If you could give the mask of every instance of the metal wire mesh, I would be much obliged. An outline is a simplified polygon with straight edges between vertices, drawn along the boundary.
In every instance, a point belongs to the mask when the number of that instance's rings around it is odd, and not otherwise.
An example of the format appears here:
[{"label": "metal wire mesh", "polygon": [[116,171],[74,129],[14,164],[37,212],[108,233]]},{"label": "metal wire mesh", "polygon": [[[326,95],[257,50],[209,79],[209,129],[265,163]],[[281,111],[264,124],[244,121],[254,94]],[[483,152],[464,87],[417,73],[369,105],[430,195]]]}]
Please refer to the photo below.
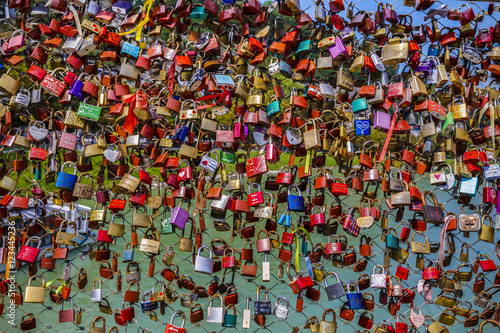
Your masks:
[{"label": "metal wire mesh", "polygon": [[[105,317],[107,328],[116,326],[113,315],[101,313],[98,308],[98,304],[90,302],[90,291],[93,279],[99,277],[99,263],[88,259],[85,247],[71,250],[68,260],[58,261],[55,270],[38,269],[38,273],[48,281],[63,277],[63,271],[67,264],[71,267],[72,293],[75,311],[82,310],[82,322],[79,326],[74,323],[58,323],[57,317],[60,306],[52,303],[47,296],[44,304],[24,304],[16,309],[16,325],[24,314],[34,313],[37,321],[37,332],[89,331],[94,316],[101,315]],[[283,329],[291,333],[296,326],[303,332],[309,331],[302,328],[307,319],[312,316],[320,318],[325,309],[333,308],[337,314],[338,330],[344,332],[363,331],[357,324],[358,318],[363,311],[357,312],[354,320],[349,322],[338,318],[344,300],[328,301],[324,289],[324,283],[320,283],[321,297],[319,301],[313,302],[304,298],[304,307],[302,312],[295,311],[296,296],[291,291],[286,273],[282,277],[278,277],[278,270],[280,263],[276,248],[267,256],[271,264],[271,282],[262,282],[260,266],[264,259],[262,254],[255,258],[259,268],[257,276],[251,279],[240,275],[241,271],[236,269],[235,283],[239,298],[237,306],[238,323],[235,328],[229,330],[244,331],[241,327],[242,315],[246,305],[246,296],[255,299],[255,290],[263,284],[269,291],[272,302],[280,296],[288,298],[290,302],[290,311],[287,321],[279,321],[273,316],[268,316],[265,327],[261,328],[252,322],[250,331]],[[193,257],[191,253],[177,251],[181,232],[177,230],[171,235],[161,235],[161,254],[155,257],[155,270],[152,277],[148,276],[150,257],[135,249],[134,260],[140,264],[142,278],[139,282],[141,294],[151,289],[157,281],[165,281],[160,273],[163,268],[161,258],[166,246],[173,245],[176,250],[175,262],[179,267],[180,274],[190,274],[197,285],[208,287],[211,278],[193,271]],[[326,271],[336,271],[344,283],[350,280],[357,280],[361,274],[371,274],[374,265],[381,264],[386,246],[381,240],[382,231],[378,222],[373,227],[361,233],[373,237],[374,255],[368,259],[368,266],[363,272],[355,273],[351,267],[335,268],[331,263],[324,261]],[[460,231],[454,231],[456,247],[449,269],[455,269],[460,265],[459,256],[464,242],[470,245],[469,262],[473,262],[478,251],[496,258],[494,245],[477,240],[477,234],[473,233],[467,239]],[[141,313],[139,306],[134,306],[137,320],[141,329],[147,328],[153,332],[163,332],[174,310],[180,309],[188,313],[187,308],[182,308],[178,300],[165,308],[165,315],[156,309],[157,320],[152,320],[149,313]],[[213,220],[207,210],[204,215],[208,229],[203,234],[203,244],[209,244],[214,238],[221,238],[234,248],[243,248],[243,240],[238,236],[231,242],[231,232],[222,233],[213,231],[212,224]],[[117,292],[115,275],[113,279],[103,281],[103,295],[116,310],[122,306],[126,283],[121,292]],[[431,303],[426,303],[422,295],[417,295],[414,304],[415,309],[421,308],[423,314],[430,315],[437,320],[444,308]],[[408,281],[401,281],[404,289],[415,287],[421,277],[421,270],[415,268],[415,254],[410,254],[408,258],[411,274]],[[433,191],[447,211],[458,213],[457,197],[435,189]],[[130,228],[132,209],[128,209],[125,213],[128,225],[124,237],[117,239],[111,249],[120,253],[130,239]],[[193,326],[187,319],[186,327],[189,332],[216,331],[228,330],[216,324],[208,324],[203,321]],[[402,219],[396,222],[396,211],[391,211],[389,217],[389,227],[395,228],[399,234],[402,228],[413,213],[407,210]],[[386,306],[377,303],[373,312],[376,323],[386,319],[395,323],[395,317],[391,316]],[[85,290],[78,291],[75,284],[79,268],[83,267],[87,270],[89,281]],[[344,207],[357,206],[362,194],[350,190],[350,196],[340,199]],[[469,282],[463,283],[463,300],[474,302],[475,295],[472,290],[473,279]],[[428,225],[427,235],[430,242],[439,243],[440,226]],[[25,290],[29,276],[26,267],[22,267],[16,274],[16,281]],[[7,332],[19,332],[19,326],[10,326],[4,309],[4,314],[0,320],[0,330]],[[418,18],[422,13],[403,7],[400,0],[392,3],[398,11]],[[416,177],[415,182],[421,190],[430,189],[428,177]],[[463,318],[458,318],[449,329],[454,332],[467,331],[463,326]],[[495,272],[485,274],[486,288],[493,285]],[[346,234],[349,245],[353,245],[358,252],[359,239]],[[311,236],[314,243],[325,243],[325,237],[314,232]],[[478,204],[482,202],[482,185],[471,203]],[[410,308],[407,304],[402,304],[399,313],[407,318]],[[205,311],[211,298],[201,298],[197,301]],[[391,259],[390,274],[394,275],[398,262]],[[122,263],[119,258],[119,269],[125,278],[126,263]],[[359,1],[354,4],[356,10],[361,10],[367,1]],[[292,222],[296,227],[299,220],[299,214],[292,213]],[[265,220],[255,223],[257,230],[264,229]],[[335,198],[325,191],[326,200],[328,204]],[[286,209],[281,204],[276,216],[280,216]],[[426,255],[426,259],[437,259],[437,253]],[[327,165],[332,168],[334,176],[338,176],[337,166]],[[176,287],[177,292],[181,295],[190,291]],[[163,215],[163,206],[159,217],[154,220],[157,226]],[[434,300],[441,289],[433,287]],[[314,9],[314,4],[309,4],[305,10],[309,12]],[[225,219],[229,221],[234,217],[229,211]],[[281,224],[277,231],[280,236],[284,228]],[[482,10],[483,4],[470,4]],[[368,289],[373,293],[377,301],[378,292]],[[384,197],[379,197],[380,202],[384,205]],[[129,330],[133,332],[136,326],[132,325]],[[339,227],[338,234],[344,234]],[[474,305],[473,309],[482,310]],[[139,231],[139,240],[143,232]],[[304,265],[303,257],[300,265]],[[499,298],[493,297],[492,302]],[[66,303],[65,310],[70,306]],[[97,238],[94,233],[91,238]],[[8,299],[4,296],[6,305]],[[94,207],[93,201],[89,206]],[[96,159],[93,164],[99,163]],[[373,6],[378,4],[375,0]]]}]

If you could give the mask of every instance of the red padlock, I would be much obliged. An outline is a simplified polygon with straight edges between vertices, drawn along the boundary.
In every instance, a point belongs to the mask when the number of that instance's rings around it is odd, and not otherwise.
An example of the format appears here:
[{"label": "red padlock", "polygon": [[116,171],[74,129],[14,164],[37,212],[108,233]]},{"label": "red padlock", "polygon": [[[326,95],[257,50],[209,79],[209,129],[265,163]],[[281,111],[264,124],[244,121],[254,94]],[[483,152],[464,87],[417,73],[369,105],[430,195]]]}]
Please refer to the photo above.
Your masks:
[{"label": "red padlock", "polygon": [[408,279],[409,273],[409,269],[405,267],[404,268],[401,264],[397,267],[395,276],[401,279],[406,281]]},{"label": "red padlock", "polygon": [[434,262],[431,262],[429,266],[423,270],[423,280],[435,280],[439,279],[439,272],[437,266],[438,265]]},{"label": "red padlock", "polygon": [[[257,206],[263,203],[263,201],[264,203],[263,194],[260,188],[260,185],[256,183],[252,183],[248,185],[248,205],[251,207]],[[258,191],[254,193],[251,193],[251,188],[253,187],[257,187]]]},{"label": "red padlock", "polygon": [[[330,255],[333,254],[341,254],[342,252],[342,247],[339,239],[337,235],[330,235],[326,244],[325,243],[325,248],[326,254]],[[335,237],[335,241],[334,242],[330,242],[330,239],[332,236]]]},{"label": "red padlock", "polygon": [[[325,216],[321,207],[319,206],[314,206],[311,210],[310,220],[311,222],[311,226],[322,225],[326,224],[325,223]],[[314,211],[315,209],[319,209],[319,213],[314,213]]]},{"label": "red padlock", "polygon": [[405,226],[403,226],[400,237],[401,240],[406,240],[409,238],[411,231],[411,220],[407,220]]},{"label": "red padlock", "polygon": [[496,205],[497,201],[497,191],[495,187],[495,182],[490,180],[488,180],[483,188],[483,203],[487,203],[494,204]]}]

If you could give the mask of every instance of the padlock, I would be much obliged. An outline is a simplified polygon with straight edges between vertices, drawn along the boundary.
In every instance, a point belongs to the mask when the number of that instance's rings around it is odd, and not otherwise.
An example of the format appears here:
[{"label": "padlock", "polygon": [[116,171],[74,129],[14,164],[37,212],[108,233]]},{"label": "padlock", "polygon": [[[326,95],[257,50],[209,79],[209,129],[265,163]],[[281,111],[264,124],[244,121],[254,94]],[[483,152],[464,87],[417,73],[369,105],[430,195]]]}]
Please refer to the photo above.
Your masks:
[{"label": "padlock", "polygon": [[[213,254],[212,250],[207,246],[203,246],[198,249],[198,252],[195,259],[195,271],[198,272],[208,274],[212,274],[214,262],[212,258]],[[201,252],[204,248],[208,249],[208,250],[210,254],[210,258],[206,258],[201,256]]]}]

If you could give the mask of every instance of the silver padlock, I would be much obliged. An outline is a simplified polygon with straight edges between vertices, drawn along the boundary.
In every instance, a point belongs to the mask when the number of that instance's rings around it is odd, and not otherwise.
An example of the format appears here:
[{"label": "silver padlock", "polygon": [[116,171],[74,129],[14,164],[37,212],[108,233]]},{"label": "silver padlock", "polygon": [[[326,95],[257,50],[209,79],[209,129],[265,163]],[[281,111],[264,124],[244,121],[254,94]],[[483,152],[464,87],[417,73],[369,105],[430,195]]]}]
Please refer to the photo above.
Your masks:
[{"label": "silver padlock", "polygon": [[273,76],[279,73],[279,61],[276,57],[272,57],[271,60],[270,64],[268,66],[268,71],[271,76]]},{"label": "silver padlock", "polygon": [[334,98],[335,96],[335,92],[333,86],[326,82],[320,82],[319,85],[319,89],[320,93],[323,98]]},{"label": "silver padlock", "polygon": [[251,311],[249,307],[250,298],[247,295],[246,302],[246,307],[243,312],[243,315],[242,328],[247,329],[251,328],[250,327],[251,319]]},{"label": "silver padlock", "polygon": [[[207,246],[201,246],[198,250],[195,260],[194,268],[196,272],[208,274],[212,274],[213,270],[213,252],[211,248]],[[210,253],[210,257],[206,258],[201,256],[201,253],[203,249],[207,249]]]},{"label": "silver padlock", "polygon": [[223,194],[219,200],[213,200],[211,204],[211,208],[221,211],[225,211],[229,198],[229,196],[224,194]]},{"label": "silver padlock", "polygon": [[372,51],[371,54],[371,58],[377,70],[382,71],[380,72],[385,72],[386,69],[380,58],[377,53],[376,53]]},{"label": "silver padlock", "polygon": [[302,139],[302,134],[300,130],[298,128],[294,127],[289,127],[286,131],[286,136],[287,140],[290,145],[297,145],[301,143]]},{"label": "silver padlock", "polygon": [[77,50],[77,55],[81,57],[84,57],[94,50],[96,47],[95,43],[94,42],[94,34],[91,34],[84,39],[78,51]]},{"label": "silver padlock", "polygon": [[[133,281],[140,281],[141,279],[141,272],[139,266],[140,265],[136,262],[133,261],[128,263],[126,271],[126,279],[127,283],[129,283]],[[132,270],[131,266],[134,267],[136,268]]]},{"label": "silver padlock", "polygon": [[437,186],[440,190],[447,191],[451,189],[456,186],[455,185],[456,179],[451,169],[451,167],[450,165],[445,165],[444,168],[446,168],[446,166],[449,168],[449,172],[445,174],[446,183],[445,184],[437,185]]},{"label": "silver padlock", "polygon": [[[222,306],[222,301],[223,303],[222,297],[218,294],[214,294],[216,295],[213,295],[210,301],[209,306],[207,309],[207,323],[218,323],[222,324],[223,322],[224,313],[224,309]],[[219,298],[220,302],[220,306],[219,307],[215,307],[213,306],[213,302],[214,298]]]},{"label": "silver padlock", "polygon": [[33,104],[42,102],[42,91],[39,85],[36,85],[35,88],[33,88],[31,95],[31,103]]},{"label": "silver padlock", "polygon": [[100,4],[96,1],[89,1],[89,2],[86,8],[86,12],[85,13],[89,16],[94,17],[99,14],[102,10],[102,8]]},{"label": "silver padlock", "polygon": [[[324,278],[325,284],[325,289],[328,299],[331,301],[338,298],[345,296],[345,291],[343,283],[341,282],[337,273],[332,271],[327,273]],[[337,282],[331,285],[328,284],[327,279],[328,275],[333,275],[337,278]]]},{"label": "silver padlock", "polygon": [[[71,259],[66,265],[64,269],[63,275],[63,279],[67,281],[70,280],[71,274]],[[72,231],[68,231],[66,232],[70,232]]]},{"label": "silver padlock", "polygon": [[[219,163],[218,164],[218,160],[219,156],[217,150],[213,150],[203,154],[200,162],[199,167],[200,168],[204,170],[213,175],[215,172]],[[210,155],[215,152],[216,158],[217,159],[213,159]]]},{"label": "silver padlock", "polygon": [[28,107],[30,104],[31,96],[30,92],[26,89],[20,89],[16,96],[14,101],[15,105],[24,108],[28,108]]},{"label": "silver padlock", "polygon": [[[273,313],[276,318],[281,321],[286,320],[289,310],[289,303],[287,298],[283,297],[278,297],[277,301],[276,301]],[[287,303],[286,304],[286,306],[280,303],[281,302]]]},{"label": "silver padlock", "polygon": [[88,233],[89,229],[88,230],[89,223],[88,218],[89,213],[87,212],[86,212],[82,215],[84,216],[80,216],[79,221],[79,228],[78,233],[82,233],[84,234]]},{"label": "silver padlock", "polygon": [[270,280],[270,262],[268,262],[267,255],[267,253],[265,253],[264,256],[264,261],[262,264],[262,281],[265,282],[269,282]]},{"label": "silver padlock", "polygon": [[79,36],[74,36],[76,37],[69,37],[61,48],[63,52],[68,53],[74,53],[78,51],[83,42],[83,37]]},{"label": "silver padlock", "polygon": [[[93,283],[91,293],[91,301],[94,302],[101,302],[102,300],[102,283],[100,279],[98,278],[96,278]],[[97,281],[98,283],[98,288],[95,287]]]}]

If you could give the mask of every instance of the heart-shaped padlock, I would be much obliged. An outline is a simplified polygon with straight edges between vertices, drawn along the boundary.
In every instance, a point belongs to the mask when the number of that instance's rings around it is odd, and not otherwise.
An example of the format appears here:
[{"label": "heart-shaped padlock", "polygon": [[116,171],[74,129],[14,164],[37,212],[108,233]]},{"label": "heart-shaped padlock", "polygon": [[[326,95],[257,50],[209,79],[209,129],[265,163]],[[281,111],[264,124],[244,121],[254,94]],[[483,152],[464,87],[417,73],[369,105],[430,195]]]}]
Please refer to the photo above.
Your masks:
[{"label": "heart-shaped padlock", "polygon": [[118,161],[121,158],[122,154],[121,152],[115,144],[110,144],[104,152],[103,154],[104,156],[109,162],[114,163]]}]

